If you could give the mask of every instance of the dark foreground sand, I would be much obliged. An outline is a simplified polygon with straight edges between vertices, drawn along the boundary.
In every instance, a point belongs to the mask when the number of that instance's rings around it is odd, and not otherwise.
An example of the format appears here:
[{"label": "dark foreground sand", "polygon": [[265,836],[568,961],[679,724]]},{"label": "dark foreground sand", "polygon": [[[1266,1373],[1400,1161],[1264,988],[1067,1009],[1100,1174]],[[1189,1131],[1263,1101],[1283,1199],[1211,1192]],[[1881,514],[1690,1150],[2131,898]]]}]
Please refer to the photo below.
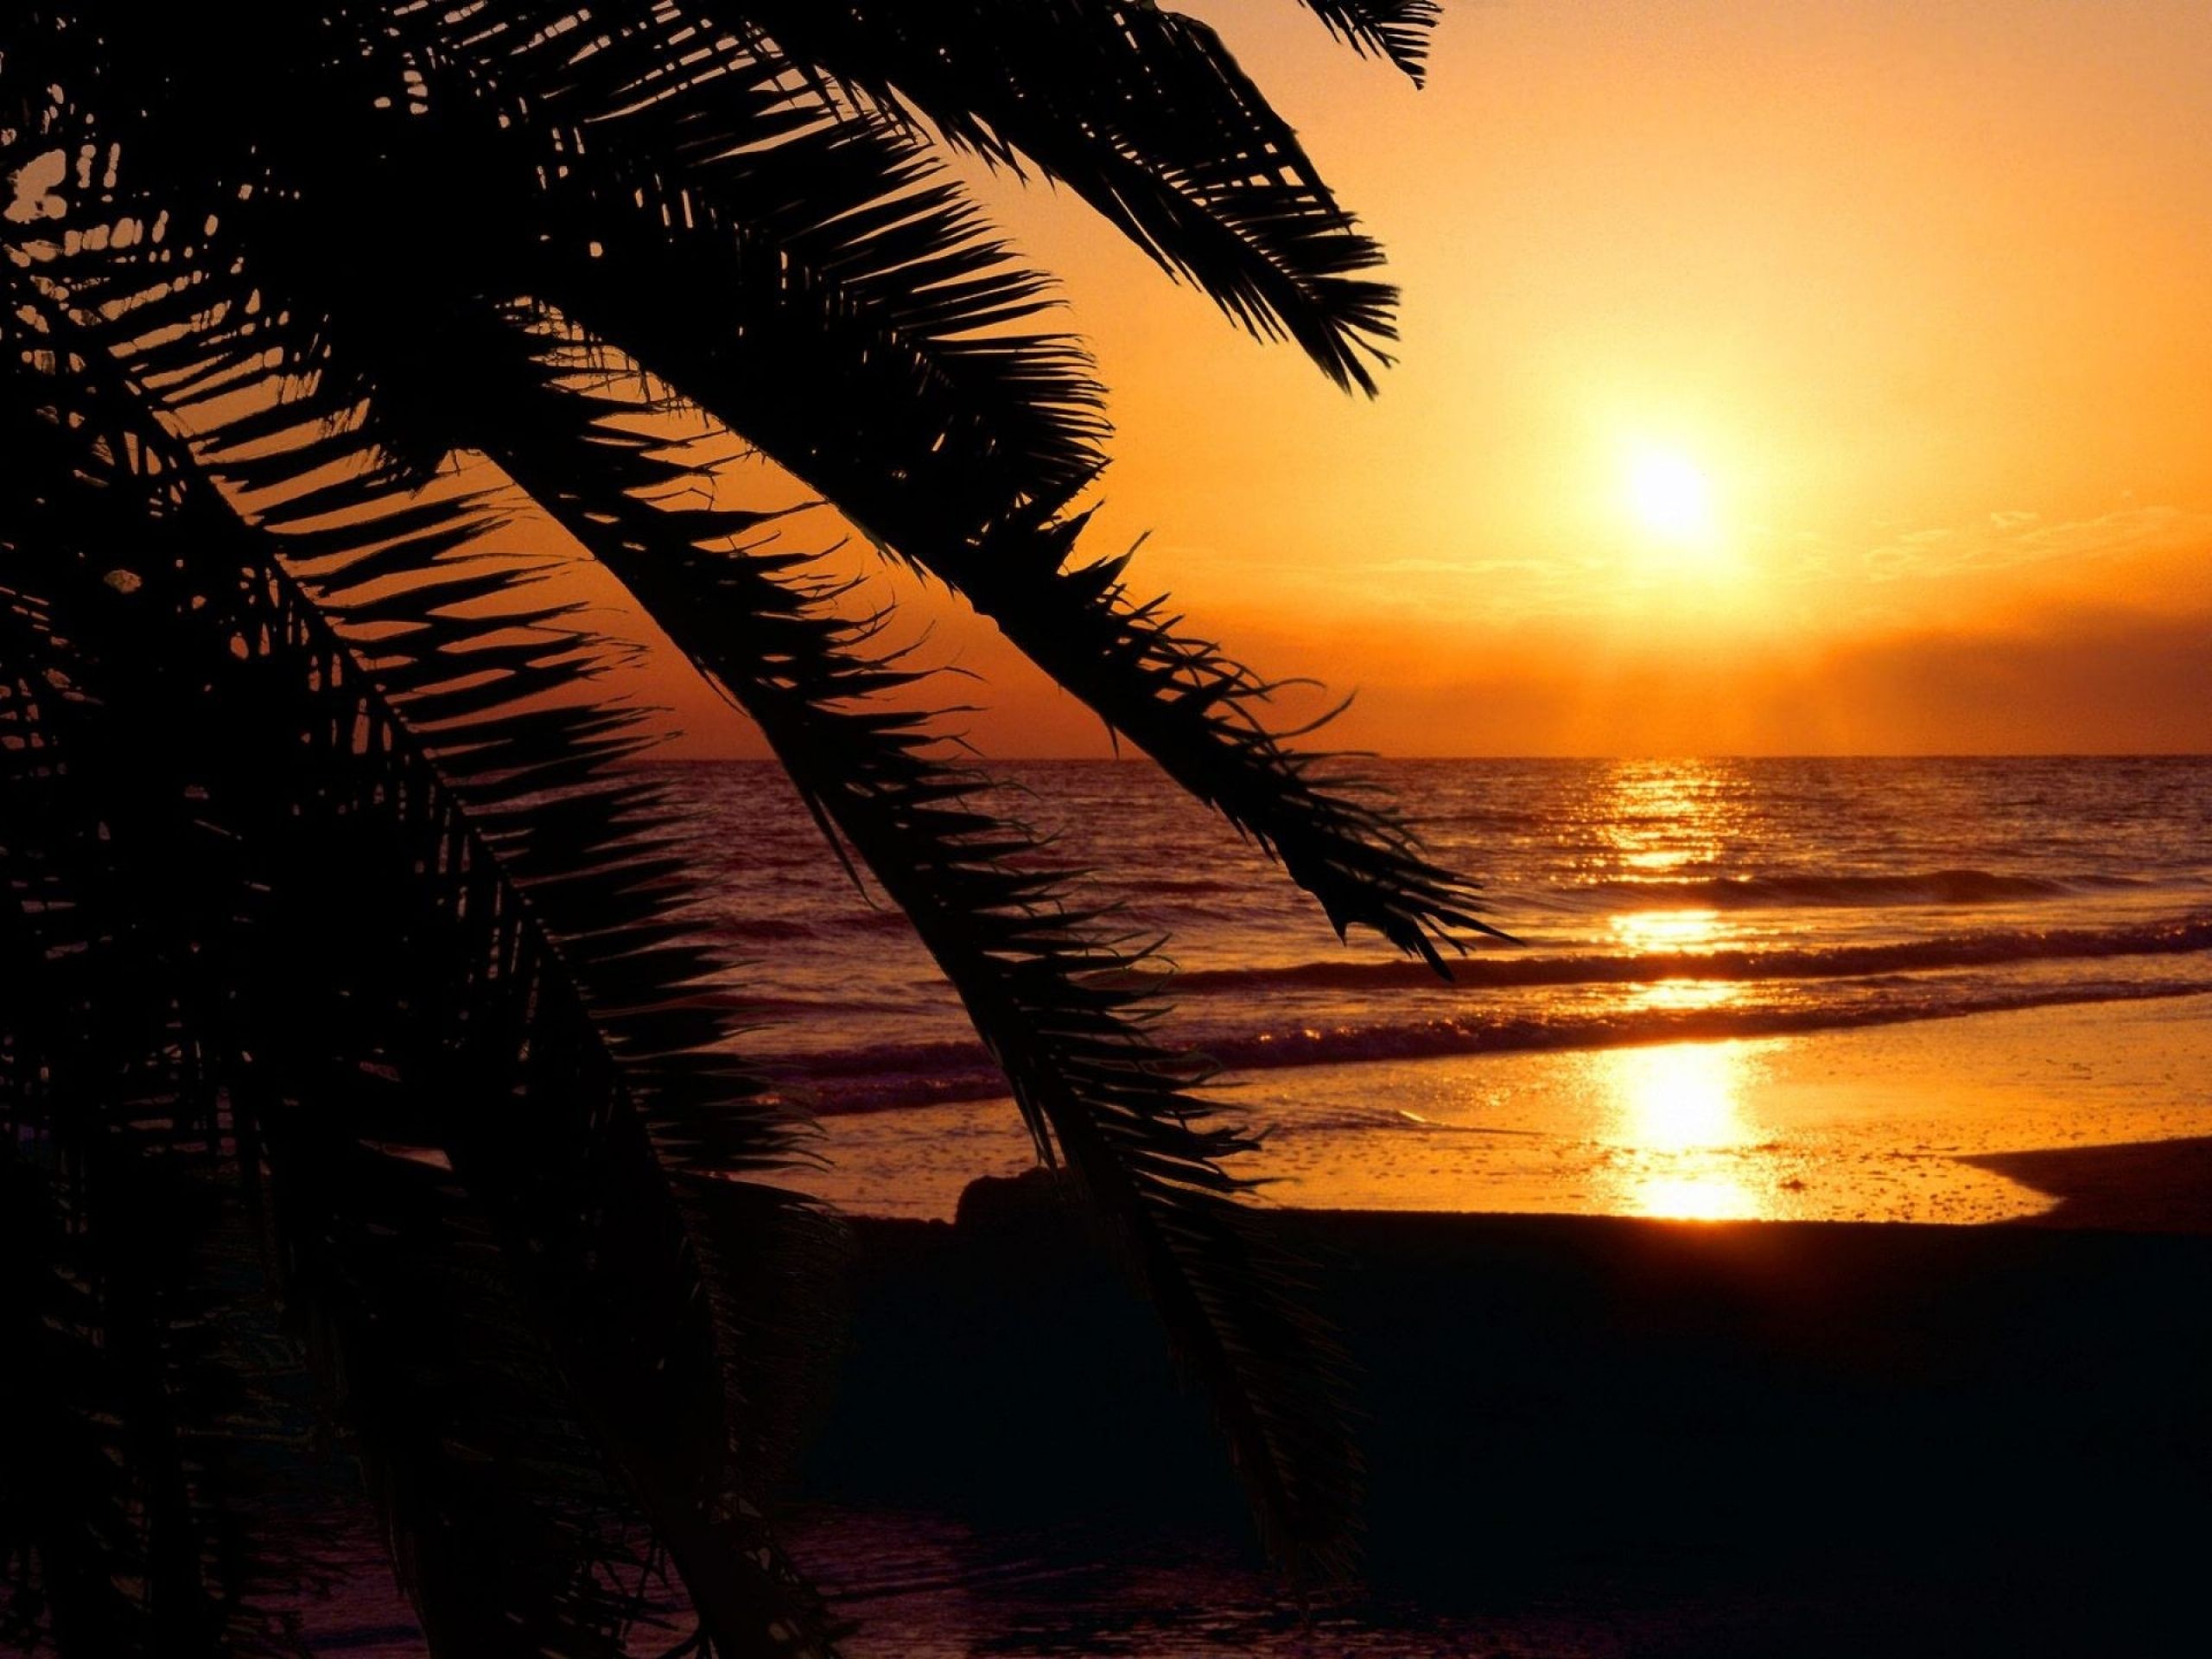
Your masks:
[{"label": "dark foreground sand", "polygon": [[[854,1659],[969,1659],[969,1656],[1260,1656],[1262,1659],[1858,1659],[1858,1656],[2202,1656],[2212,1643],[2212,1139],[1990,1155],[1984,1162],[2056,1202],[2024,1221],[1976,1227],[1822,1223],[1688,1224],[1601,1217],[1281,1211],[1270,1218],[1303,1250],[1358,1366],[1372,1497],[1364,1588],[1300,1611],[1253,1562],[1240,1501],[1198,1405],[1176,1388],[1153,1322],[1033,1181],[978,1184],[957,1222],[859,1222],[849,1344],[819,1402],[791,1534],[795,1551],[859,1622]],[[420,1650],[385,1569],[367,1558],[342,1599],[305,1610],[311,1647],[353,1659],[392,1659]]]},{"label": "dark foreground sand", "polygon": [[2056,1200],[2050,1209],[2019,1218],[2013,1225],[2205,1235],[2212,1232],[2212,1137],[1974,1156],[1960,1160],[2009,1179]]},{"label": "dark foreground sand", "polygon": [[799,1547],[824,1578],[859,1594],[860,1655],[1286,1653],[1601,1655],[2195,1654],[2212,1649],[2212,1240],[2203,1225],[2212,1142],[2012,1157],[2005,1173],[2061,1199],[2042,1224],[1959,1228],[1840,1224],[1684,1224],[1600,1217],[1283,1212],[1270,1218],[1318,1263],[1318,1288],[1359,1364],[1372,1487],[1367,1598],[1305,1628],[1268,1611],[1264,1581],[1243,1560],[1238,1501],[1196,1404],[1175,1389],[1147,1315],[1031,1184],[995,1184],[971,1196],[959,1224],[864,1222],[853,1345],[817,1427]]}]

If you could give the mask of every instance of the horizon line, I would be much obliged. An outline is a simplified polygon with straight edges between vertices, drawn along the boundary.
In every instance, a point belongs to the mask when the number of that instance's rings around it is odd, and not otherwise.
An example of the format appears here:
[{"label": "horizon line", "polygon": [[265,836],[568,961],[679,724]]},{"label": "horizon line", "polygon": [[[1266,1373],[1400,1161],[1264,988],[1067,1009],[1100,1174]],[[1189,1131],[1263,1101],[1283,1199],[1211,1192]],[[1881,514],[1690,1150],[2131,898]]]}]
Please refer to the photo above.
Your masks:
[{"label": "horizon line", "polygon": [[[1404,753],[1377,750],[1317,750],[1302,752],[1317,758],[1416,762],[1509,761],[1516,762],[1785,760],[2212,760],[2212,749],[2142,750],[2002,750],[1704,752],[1700,753],[1624,752],[1433,753]],[[1142,752],[1131,751],[1118,754],[1001,754],[976,757],[970,764],[1157,765]],[[640,755],[636,760],[655,764],[751,764],[781,766],[774,756],[732,754]]]}]

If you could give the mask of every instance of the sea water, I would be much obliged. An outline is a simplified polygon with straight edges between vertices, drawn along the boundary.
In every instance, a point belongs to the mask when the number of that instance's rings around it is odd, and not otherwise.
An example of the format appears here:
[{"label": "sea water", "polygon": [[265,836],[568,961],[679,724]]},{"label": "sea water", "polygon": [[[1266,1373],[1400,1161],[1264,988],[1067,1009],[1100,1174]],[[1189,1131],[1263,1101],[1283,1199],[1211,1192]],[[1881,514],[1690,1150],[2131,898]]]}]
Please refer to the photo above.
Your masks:
[{"label": "sea water", "polygon": [[[1172,1010],[1157,1032],[1221,1064],[1226,1103],[1274,1131],[1249,1167],[1281,1201],[1380,1206],[1980,1220],[2009,1212],[1996,1177],[1951,1173],[1930,1185],[1926,1159],[2081,1140],[2087,1111],[2110,1140],[2212,1132],[2212,1106],[2185,1063],[2212,1035],[2212,758],[1966,758],[1649,760],[1368,760],[1357,769],[1391,791],[1438,862],[1481,880],[1485,917],[1513,942],[1482,941],[1444,977],[1359,931],[1340,944],[1319,910],[1268,858],[1140,760],[1010,765],[993,800],[1046,832],[1076,902],[1104,906],[1133,948],[1166,941],[1143,967]],[[830,1126],[828,1194],[881,1213],[947,1213],[965,1179],[1020,1166],[1028,1152],[997,1071],[900,913],[857,887],[771,763],[674,763],[652,769],[684,812],[686,845],[706,877],[708,925],[747,963],[736,981],[752,1058],[811,1099]],[[2037,1063],[2042,1050],[2083,1053],[2075,1086]]]}]

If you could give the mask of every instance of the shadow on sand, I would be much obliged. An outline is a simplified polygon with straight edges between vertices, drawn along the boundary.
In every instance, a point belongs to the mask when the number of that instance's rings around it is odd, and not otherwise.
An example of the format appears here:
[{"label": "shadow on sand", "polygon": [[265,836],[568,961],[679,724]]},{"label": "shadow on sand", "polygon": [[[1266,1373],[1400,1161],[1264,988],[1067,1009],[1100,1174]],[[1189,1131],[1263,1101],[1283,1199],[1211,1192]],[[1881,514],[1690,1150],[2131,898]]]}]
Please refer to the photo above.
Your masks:
[{"label": "shadow on sand", "polygon": [[[1281,1212],[1272,1218],[1305,1252],[1357,1363],[1370,1464],[1370,1605],[1474,1618],[1532,1654],[2170,1653],[2201,1629],[2212,1449],[2212,1237],[2049,1229],[1807,1224],[1682,1224],[1609,1218]],[[1234,1553],[1243,1535],[1239,1501],[1196,1401],[1176,1389],[1148,1319],[1042,1191],[1026,1180],[972,1188],[958,1224],[864,1223],[855,1338],[806,1474],[810,1497],[846,1512],[948,1511],[983,1536],[1056,1538],[1062,1550],[1109,1551],[1133,1529]],[[2094,1157],[2051,1154],[2069,1170],[2085,1195],[2101,1179]],[[994,1652],[1075,1651],[1043,1639]]]}]

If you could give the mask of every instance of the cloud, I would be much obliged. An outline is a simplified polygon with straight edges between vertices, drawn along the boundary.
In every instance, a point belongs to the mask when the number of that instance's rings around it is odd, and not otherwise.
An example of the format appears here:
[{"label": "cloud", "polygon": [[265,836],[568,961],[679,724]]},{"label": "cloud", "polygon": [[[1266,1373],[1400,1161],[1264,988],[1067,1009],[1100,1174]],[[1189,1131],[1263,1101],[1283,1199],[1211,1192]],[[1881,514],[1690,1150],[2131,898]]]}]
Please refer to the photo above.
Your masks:
[{"label": "cloud", "polygon": [[2088,519],[2049,524],[2035,512],[2014,510],[1991,512],[1985,524],[1915,530],[1862,554],[1861,573],[1873,582],[1939,578],[2064,563],[2084,563],[2140,553],[2212,550],[2212,512],[2168,505],[2131,505]]},{"label": "cloud", "polygon": [[1613,658],[1530,647],[1461,665],[1462,672],[1440,683],[1378,672],[1337,735],[1354,746],[1427,753],[1901,753],[2212,752],[2212,700],[2202,696],[2205,662],[2212,659],[2212,614],[2158,619],[2115,611],[2075,615],[2063,629],[1991,632],[1928,631],[1795,653],[1775,648],[1747,655],[1661,650]]}]

